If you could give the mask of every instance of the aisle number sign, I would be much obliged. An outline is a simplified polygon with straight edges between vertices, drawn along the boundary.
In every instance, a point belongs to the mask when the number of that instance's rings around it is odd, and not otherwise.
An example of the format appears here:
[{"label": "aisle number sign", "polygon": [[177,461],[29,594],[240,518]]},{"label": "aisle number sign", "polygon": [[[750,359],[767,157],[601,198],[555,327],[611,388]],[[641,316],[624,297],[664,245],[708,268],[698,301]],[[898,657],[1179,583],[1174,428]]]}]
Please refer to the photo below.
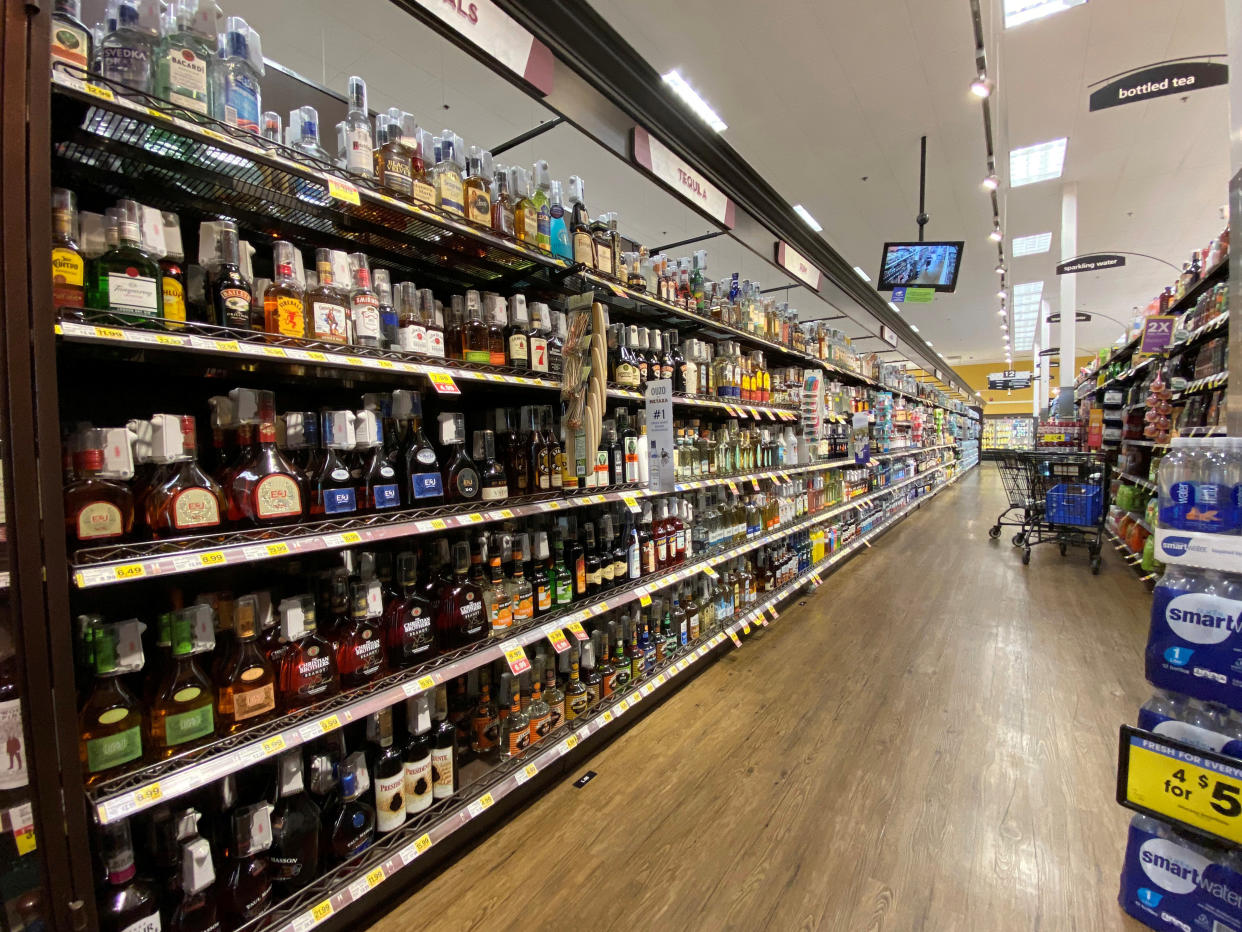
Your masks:
[{"label": "aisle number sign", "polygon": [[1117,799],[1123,806],[1174,821],[1237,844],[1242,844],[1242,761],[1202,750],[1162,736],[1127,726],[1121,726]]}]

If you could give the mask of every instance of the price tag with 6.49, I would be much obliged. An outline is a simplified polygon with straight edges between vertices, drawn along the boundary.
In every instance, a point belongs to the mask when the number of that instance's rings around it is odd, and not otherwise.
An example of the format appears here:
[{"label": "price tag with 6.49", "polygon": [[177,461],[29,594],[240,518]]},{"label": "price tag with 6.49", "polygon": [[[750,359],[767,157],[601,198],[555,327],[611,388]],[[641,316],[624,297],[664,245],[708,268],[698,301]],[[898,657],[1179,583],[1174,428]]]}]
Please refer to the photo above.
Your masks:
[{"label": "price tag with 6.49", "polygon": [[1235,843],[1242,843],[1242,761],[1202,750],[1159,735],[1122,726],[1119,760],[1118,800],[1122,805],[1168,818]]}]

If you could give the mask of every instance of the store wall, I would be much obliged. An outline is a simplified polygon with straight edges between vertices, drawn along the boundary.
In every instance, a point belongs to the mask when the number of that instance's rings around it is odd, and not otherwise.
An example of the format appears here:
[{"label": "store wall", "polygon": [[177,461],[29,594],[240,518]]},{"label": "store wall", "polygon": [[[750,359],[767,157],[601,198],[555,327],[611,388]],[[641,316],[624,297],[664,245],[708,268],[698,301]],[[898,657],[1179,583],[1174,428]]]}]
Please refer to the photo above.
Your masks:
[{"label": "store wall", "polygon": [[[984,398],[984,414],[1011,414],[1028,416],[1032,414],[1033,389],[1007,391],[991,391],[987,389],[987,378],[989,373],[1004,371],[1007,367],[1003,359],[994,362],[964,365],[959,363],[954,368],[967,382],[973,390],[980,392]],[[1031,372],[1034,383],[1033,362],[1018,361],[1013,365],[1016,372]],[[1077,357],[1075,371],[1088,364],[1095,357],[1088,355]],[[1059,379],[1055,377],[1048,381],[1052,385],[1058,384]],[[1059,370],[1053,369],[1054,375]]]}]

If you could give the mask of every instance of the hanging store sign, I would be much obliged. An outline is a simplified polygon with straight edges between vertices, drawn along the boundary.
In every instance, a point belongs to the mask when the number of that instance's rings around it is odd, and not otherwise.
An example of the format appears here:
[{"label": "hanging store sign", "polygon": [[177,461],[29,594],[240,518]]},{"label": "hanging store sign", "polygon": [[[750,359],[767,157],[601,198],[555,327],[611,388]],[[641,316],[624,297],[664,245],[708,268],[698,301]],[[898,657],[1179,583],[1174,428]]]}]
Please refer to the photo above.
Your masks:
[{"label": "hanging store sign", "polygon": [[1153,315],[1144,319],[1143,331],[1138,356],[1151,356],[1158,355],[1164,352],[1172,341],[1175,321],[1178,317],[1167,315]]},{"label": "hanging store sign", "polygon": [[880,338],[891,346],[895,348],[898,346],[898,337],[892,330],[885,325],[882,324],[880,328]]},{"label": "hanging store sign", "polygon": [[1098,254],[1072,259],[1057,265],[1055,274],[1062,275],[1093,271],[1104,269],[1122,267],[1126,265],[1125,256],[1110,254]]},{"label": "hanging store sign", "polygon": [[906,287],[904,298],[905,303],[932,303],[935,296],[935,289],[928,287]]},{"label": "hanging store sign", "polygon": [[677,193],[685,200],[731,230],[734,226],[735,205],[723,192],[644,129],[636,126],[633,130],[633,160]]},{"label": "hanging store sign", "polygon": [[1225,63],[1202,61],[1178,61],[1145,67],[1109,81],[1090,93],[1088,110],[1095,111],[1169,95],[1180,95],[1197,89],[1228,84],[1228,67]]},{"label": "hanging store sign", "polygon": [[776,263],[813,290],[818,291],[821,281],[821,272],[805,257],[783,241],[778,240],[775,244],[775,257]]},{"label": "hanging store sign", "polygon": [[417,0],[419,6],[545,95],[553,91],[553,57],[550,49],[536,38],[490,0]]},{"label": "hanging store sign", "polygon": [[1021,390],[1030,389],[1032,376],[1029,371],[1019,372],[1012,370],[1005,370],[1001,372],[992,373],[988,374],[988,390]]}]

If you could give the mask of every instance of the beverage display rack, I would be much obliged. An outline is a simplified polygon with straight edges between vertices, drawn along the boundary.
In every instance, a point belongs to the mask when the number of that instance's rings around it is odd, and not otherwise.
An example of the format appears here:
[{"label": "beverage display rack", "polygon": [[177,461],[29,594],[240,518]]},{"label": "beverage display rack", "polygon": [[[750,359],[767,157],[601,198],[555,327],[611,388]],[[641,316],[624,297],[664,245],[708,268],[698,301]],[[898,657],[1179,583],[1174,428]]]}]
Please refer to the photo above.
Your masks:
[{"label": "beverage display rack", "polygon": [[307,932],[368,895],[372,890],[406,868],[435,845],[444,842],[500,801],[572,753],[585,754],[584,743],[599,733],[617,729],[617,722],[654,694],[662,702],[681,673],[703,660],[713,660],[716,649],[730,640],[740,649],[754,626],[768,627],[779,619],[778,607],[810,583],[818,585],[823,577],[898,523],[901,519],[959,480],[960,474],[943,481],[831,555],[798,574],[796,578],[746,610],[719,631],[700,639],[659,664],[650,676],[593,707],[588,717],[563,724],[546,738],[537,751],[495,766],[484,778],[462,788],[457,794],[379,840],[358,863],[350,863],[326,874],[294,896],[278,905],[271,914],[240,928],[246,930],[271,929],[277,932]]},{"label": "beverage display rack", "polygon": [[366,688],[346,693],[279,719],[96,784],[86,791],[100,823],[115,821],[192,790],[373,713],[506,656],[510,651],[539,641],[611,609],[650,597],[651,593],[704,572],[713,575],[715,566],[782,538],[817,525],[946,469],[944,462],[930,469],[827,509],[669,571],[648,575],[628,586],[615,588],[598,598],[574,603],[569,609],[542,615],[504,640],[488,641],[441,655],[431,661],[390,676]]}]

